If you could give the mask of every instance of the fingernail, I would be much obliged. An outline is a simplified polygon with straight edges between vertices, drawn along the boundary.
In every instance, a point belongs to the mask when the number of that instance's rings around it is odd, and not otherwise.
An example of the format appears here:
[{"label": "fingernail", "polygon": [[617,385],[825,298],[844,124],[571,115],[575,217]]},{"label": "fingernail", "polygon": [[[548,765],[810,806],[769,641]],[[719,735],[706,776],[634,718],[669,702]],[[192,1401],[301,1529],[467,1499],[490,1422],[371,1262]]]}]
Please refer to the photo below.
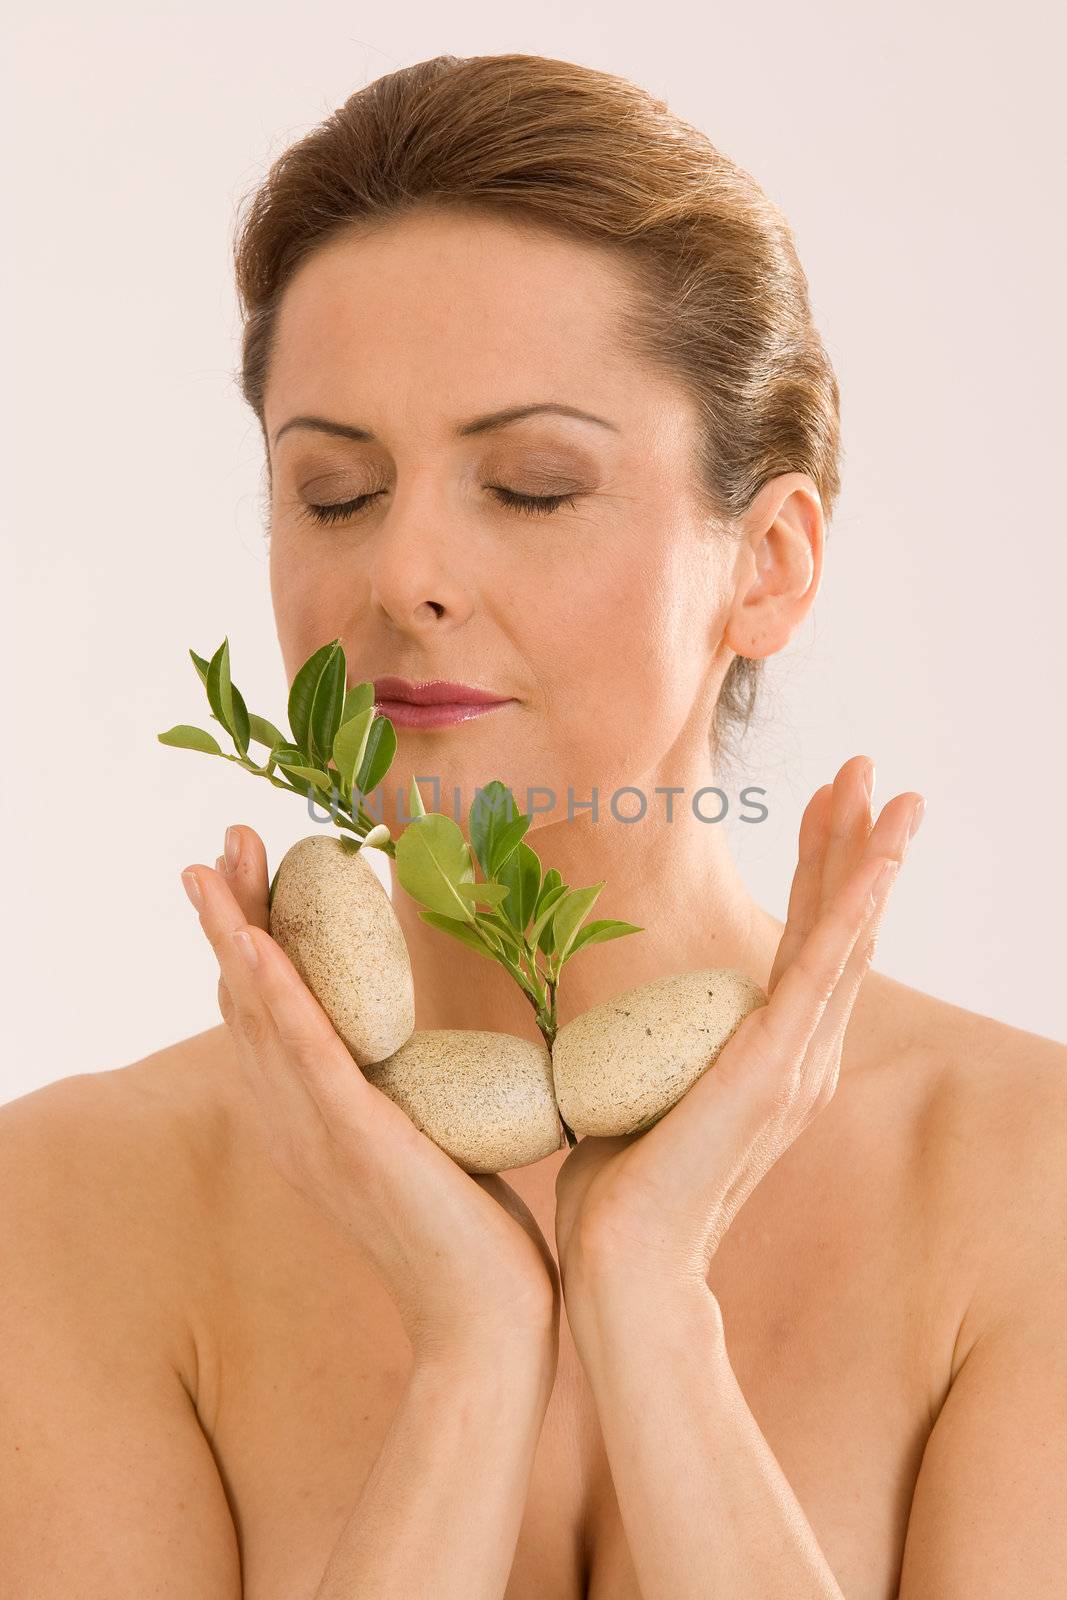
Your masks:
[{"label": "fingernail", "polygon": [[868,762],[864,779],[868,800],[872,800],[876,774],[874,762]]},{"label": "fingernail", "polygon": [[231,875],[236,869],[238,864],[240,852],[240,840],[239,835],[234,827],[229,827],[226,832],[224,845],[226,869]]},{"label": "fingernail", "polygon": [[909,843],[916,832],[924,816],[926,804],[925,798],[921,798],[915,808],[912,815],[907,836],[907,842]]},{"label": "fingernail", "polygon": [[258,961],[258,955],[253,942],[246,930],[236,930],[232,937],[237,948],[250,968],[254,968]]},{"label": "fingernail", "polygon": [[202,896],[196,875],[190,868],[182,872],[182,881],[189,899],[196,909],[202,908]]}]

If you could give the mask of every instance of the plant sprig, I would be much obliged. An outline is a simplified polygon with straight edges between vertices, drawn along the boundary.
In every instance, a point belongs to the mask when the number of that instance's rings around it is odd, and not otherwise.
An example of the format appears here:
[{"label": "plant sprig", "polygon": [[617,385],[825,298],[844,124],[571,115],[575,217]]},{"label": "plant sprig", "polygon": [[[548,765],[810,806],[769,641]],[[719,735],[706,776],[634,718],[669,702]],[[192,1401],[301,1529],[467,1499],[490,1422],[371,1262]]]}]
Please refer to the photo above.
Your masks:
[{"label": "plant sprig", "polygon": [[[585,947],[644,929],[612,918],[585,922],[605,883],[572,889],[554,867],[546,871],[525,837],[531,818],[519,811],[511,791],[498,779],[477,790],[468,819],[469,843],[454,818],[425,810],[415,778],[411,778],[408,802],[411,819],[394,841],[385,823],[376,823],[361,803],[386,778],[398,744],[391,719],[375,714],[373,682],[366,680],[346,689],[346,658],[339,638],[317,649],[298,670],[288,696],[289,737],[264,718],[251,713],[231,677],[228,637],[209,660],[188,651],[207,694],[212,717],[231,738],[237,754],[229,755],[208,730],[182,723],[156,735],[160,743],[222,757],[294,794],[329,797],[331,817],[345,833],[344,848],[376,847],[395,859],[400,886],[422,907],[420,918],[505,968],[533,1006],[538,1027],[550,1051],[557,1032],[557,996],[563,965]],[[259,764],[248,755],[250,742],[266,747],[267,759]],[[578,1142],[564,1121],[569,1144]]]},{"label": "plant sprig", "polygon": [[[469,844],[458,824],[447,815],[425,812],[413,777],[408,806],[414,817],[395,842],[399,884],[421,905],[420,918],[508,969],[533,1007],[539,1029],[551,1049],[557,1029],[557,994],[563,965],[586,946],[643,930],[634,924],[606,918],[583,924],[605,884],[571,889],[554,867],[543,873],[540,859],[524,838],[531,818],[519,812],[511,791],[497,779],[477,791],[469,814]],[[480,867],[485,877],[476,881],[475,866]]]},{"label": "plant sprig", "polygon": [[[332,816],[338,827],[353,834],[361,847],[366,842],[394,856],[396,846],[384,824],[378,824],[362,805],[362,797],[371,793],[385,778],[396,750],[396,734],[390,719],[375,716],[373,682],[364,681],[345,691],[346,660],[339,638],[317,650],[300,668],[291,687],[288,700],[289,738],[267,719],[248,712],[243,696],[231,680],[228,637],[209,661],[190,649],[189,655],[206,690],[212,717],[232,739],[237,754],[227,754],[208,730],[181,723],[156,736],[160,743],[219,756],[283,789],[312,798],[318,793],[329,799]],[[266,761],[258,763],[249,756],[249,742],[262,744],[268,751]]]}]

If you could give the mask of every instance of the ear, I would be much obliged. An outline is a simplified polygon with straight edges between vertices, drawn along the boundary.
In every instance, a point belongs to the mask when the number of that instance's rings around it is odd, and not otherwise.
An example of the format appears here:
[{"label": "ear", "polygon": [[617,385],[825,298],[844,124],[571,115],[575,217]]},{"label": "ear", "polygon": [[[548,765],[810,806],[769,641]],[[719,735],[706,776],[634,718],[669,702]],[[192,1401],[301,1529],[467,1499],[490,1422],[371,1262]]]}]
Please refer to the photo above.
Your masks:
[{"label": "ear", "polygon": [[821,498],[811,478],[800,472],[780,475],[763,486],[740,521],[741,545],[737,565],[737,589],[724,633],[725,642],[737,655],[760,659],[780,651],[802,623],[814,601],[821,578],[825,532]]}]

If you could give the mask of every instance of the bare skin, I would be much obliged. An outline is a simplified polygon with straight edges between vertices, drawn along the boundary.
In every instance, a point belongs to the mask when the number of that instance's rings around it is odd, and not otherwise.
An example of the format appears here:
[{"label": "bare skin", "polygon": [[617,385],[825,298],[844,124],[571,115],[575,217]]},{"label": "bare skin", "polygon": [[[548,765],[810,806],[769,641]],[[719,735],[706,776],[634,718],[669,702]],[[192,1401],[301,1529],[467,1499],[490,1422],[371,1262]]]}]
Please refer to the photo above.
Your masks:
[{"label": "bare skin", "polygon": [[[568,784],[580,802],[623,784],[694,791],[713,782],[705,735],[729,661],[782,649],[814,603],[825,533],[813,483],[797,472],[767,483],[730,539],[708,536],[687,477],[695,421],[685,396],[614,349],[611,316],[620,285],[609,258],[490,222],[427,216],[336,247],[305,266],[284,298],[266,408],[272,472],[271,589],[288,678],[319,643],[342,637],[353,681],[386,673],[464,681],[513,697],[505,710],[447,729],[401,732],[396,774],[438,774],[467,797],[488,778],[551,787],[560,803],[537,818],[535,847],[570,883],[608,882],[595,914],[641,922],[644,933],[597,948],[568,967],[560,1020],[662,972],[737,965],[766,987],[785,926],[750,897],[719,829],[656,808],[636,827],[565,815]],[[225,1023],[114,1072],[68,1078],[2,1109],[0,1128],[7,1206],[0,1236],[9,1294],[0,1326],[0,1410],[15,1448],[0,1458],[0,1508],[18,1513],[22,1542],[7,1558],[14,1590],[31,1588],[44,1562],[118,1596],[114,1573],[141,1575],[140,1594],[178,1567],[193,1593],[310,1600],[388,1434],[423,1334],[414,1297],[388,1293],[381,1263],[280,1170],[233,1033]],[[1027,1337],[981,1397],[988,1434],[964,1438],[913,1536],[907,1530],[924,1449],[955,1379],[1023,1316],[1050,1327],[1052,1295],[1061,1295],[1062,1151],[1067,1129],[1063,1047],[869,973],[851,1013],[836,1095],[747,1197],[708,1271],[738,1381],[848,1600],[896,1595],[907,1537],[929,1543],[931,1520],[991,1529],[1008,1570],[1020,1571],[1012,1526],[1056,1480],[1054,1461],[1034,1478],[1032,1412],[1064,1402],[1046,1339]],[[639,1600],[597,1415],[565,1309],[505,1596]],[[415,1266],[451,1336],[466,1306],[499,1334],[516,1293],[523,1314],[485,1349],[518,1348],[541,1313],[534,1282],[550,1282],[560,1153],[504,1177],[534,1226],[507,1232],[474,1186],[446,1190],[471,1229]],[[417,1026],[532,1031],[529,1007],[504,973],[430,929],[395,892],[415,976]],[[237,872],[197,871],[235,920],[263,930],[268,869],[257,835],[240,827]],[[547,415],[457,438],[453,423],[524,402],[559,399],[611,420],[612,429]],[[495,503],[488,483],[544,496],[578,486],[577,504],[536,520]],[[371,442],[280,426],[301,414],[369,429]],[[330,529],[312,529],[305,507],[377,495]],[[1003,1477],[998,1508],[977,1501],[973,1462]],[[442,1304],[456,1268],[470,1273],[453,1305]]]},{"label": "bare skin", "polygon": [[[65,1271],[68,1298],[86,1273],[82,1341],[98,1326],[110,1374],[135,1345],[153,1382],[137,1384],[150,1459],[139,1467],[131,1434],[124,1461],[138,1483],[163,1446],[156,1429],[194,1429],[203,1444],[178,1526],[195,1513],[197,1536],[179,1538],[183,1561],[209,1550],[217,1566],[240,1551],[246,1600],[286,1600],[310,1594],[387,1432],[413,1361],[399,1314],[373,1271],[330,1222],[276,1173],[241,1082],[228,1029],[222,1024],[116,1071],[67,1078],[2,1109],[5,1140],[51,1178],[48,1234],[21,1231],[25,1251]],[[789,1478],[849,1600],[895,1596],[909,1511],[924,1447],[955,1371],[1011,1299],[1025,1234],[1043,1238],[1058,1204],[1053,1190],[1019,1199],[1019,1173],[1035,1174],[1064,1131],[1062,1046],[938,1001],[871,971],[857,1001],[836,1096],[749,1197],[718,1251],[709,1281],[723,1309],[730,1358],[759,1424]],[[592,1400],[562,1309],[556,1374],[535,1457],[506,1599],[639,1600]],[[130,1478],[95,1482],[90,1369],[36,1391],[24,1430],[12,1429],[14,1471],[44,1438],[81,1432],[82,1489],[67,1486],[66,1518],[40,1524],[34,1546],[81,1558],[79,1500],[88,1519],[105,1503],[126,1560],[135,1538],[112,1519]],[[551,1243],[558,1155],[506,1175]],[[20,1488],[23,1516],[36,1502],[25,1481],[1,1484]],[[104,1422],[124,1427],[126,1410],[113,1402]],[[18,1384],[25,1395],[33,1367],[22,1360]]]}]

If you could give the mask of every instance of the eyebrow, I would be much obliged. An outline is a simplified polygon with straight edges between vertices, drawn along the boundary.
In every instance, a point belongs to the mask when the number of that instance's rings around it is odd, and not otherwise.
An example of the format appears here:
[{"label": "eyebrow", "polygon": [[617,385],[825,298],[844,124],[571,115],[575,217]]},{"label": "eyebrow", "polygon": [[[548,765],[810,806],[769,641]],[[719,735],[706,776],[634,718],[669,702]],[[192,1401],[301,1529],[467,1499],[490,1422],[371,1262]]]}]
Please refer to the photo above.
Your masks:
[{"label": "eyebrow", "polygon": [[[544,413],[553,413],[593,423],[616,432],[621,431],[615,423],[571,406],[557,403],[533,403],[509,408],[479,417],[455,426],[455,437],[464,437],[503,427],[529,416]],[[299,415],[288,419],[275,433],[273,442],[274,446],[289,429],[302,428],[363,442],[374,442],[376,436],[368,429],[315,416]]]}]

